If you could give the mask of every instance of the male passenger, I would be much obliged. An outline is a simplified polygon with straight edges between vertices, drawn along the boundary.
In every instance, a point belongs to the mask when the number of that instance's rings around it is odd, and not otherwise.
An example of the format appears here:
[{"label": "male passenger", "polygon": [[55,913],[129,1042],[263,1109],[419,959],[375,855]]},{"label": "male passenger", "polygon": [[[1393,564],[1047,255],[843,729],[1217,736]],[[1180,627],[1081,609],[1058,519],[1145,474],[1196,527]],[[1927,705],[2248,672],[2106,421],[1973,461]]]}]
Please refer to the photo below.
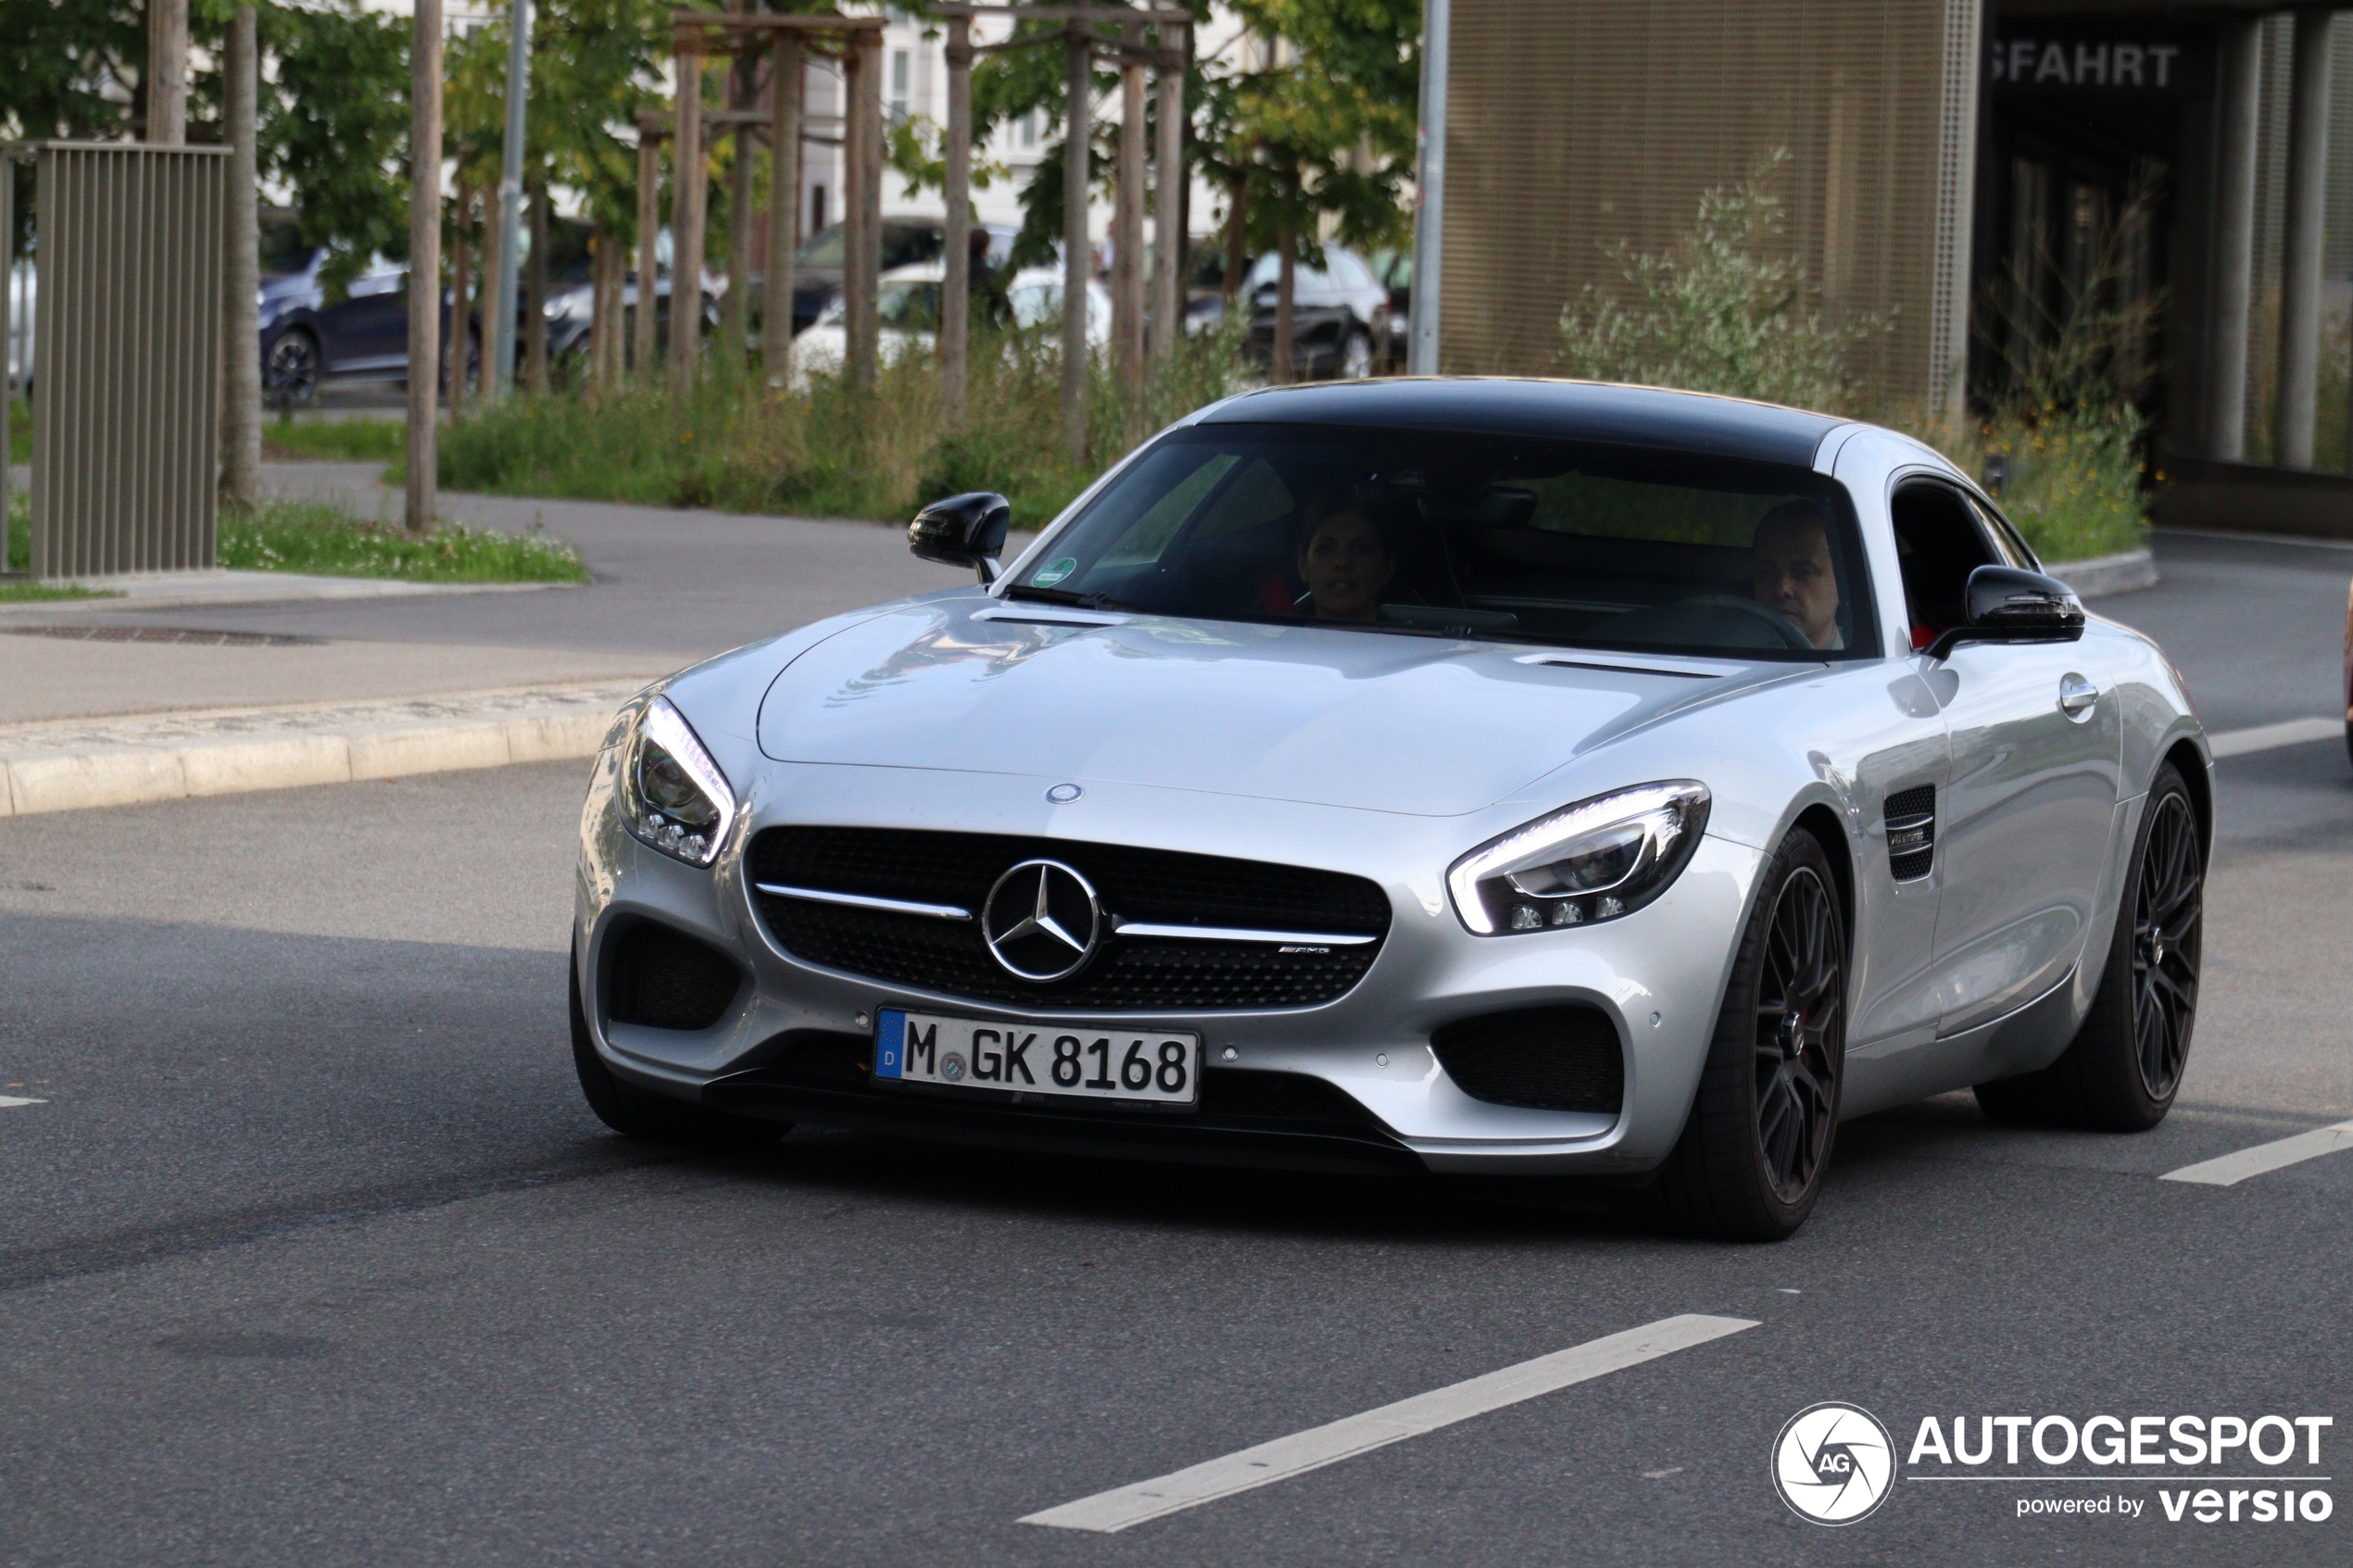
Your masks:
[{"label": "male passenger", "polygon": [[1841,599],[1830,547],[1828,514],[1820,501],[1801,498],[1774,507],[1758,523],[1753,541],[1753,598],[1780,613],[1800,631],[1817,650],[1843,649],[1843,637],[1837,621]]}]

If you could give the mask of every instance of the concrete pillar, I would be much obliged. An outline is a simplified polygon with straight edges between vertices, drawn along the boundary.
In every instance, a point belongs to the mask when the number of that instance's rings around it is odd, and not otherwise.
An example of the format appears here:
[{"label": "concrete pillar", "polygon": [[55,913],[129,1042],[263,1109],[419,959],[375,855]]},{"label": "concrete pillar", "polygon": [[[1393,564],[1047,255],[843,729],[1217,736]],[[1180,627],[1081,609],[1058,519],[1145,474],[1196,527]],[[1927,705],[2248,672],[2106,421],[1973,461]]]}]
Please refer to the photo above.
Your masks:
[{"label": "concrete pillar", "polygon": [[783,31],[775,41],[773,53],[770,107],[771,177],[766,270],[763,283],[761,365],[768,388],[780,391],[791,385],[792,320],[797,221],[799,201],[799,144],[805,75],[799,38]]},{"label": "concrete pillar", "polygon": [[2216,187],[2210,330],[2208,452],[2215,459],[2244,460],[2260,82],[2259,20],[2233,19],[2222,23],[2219,63]]},{"label": "concrete pillar", "polygon": [[670,378],[673,401],[683,404],[691,390],[697,370],[707,174],[702,135],[702,61],[699,40],[680,40],[692,47],[675,56],[676,95],[673,123],[673,287],[670,309]]},{"label": "concrete pillar", "polygon": [[1087,442],[1086,392],[1089,367],[1087,331],[1087,292],[1092,268],[1088,241],[1088,206],[1091,138],[1091,39],[1083,23],[1069,26],[1066,47],[1066,98],[1063,182],[1064,255],[1061,380],[1061,410],[1065,448],[1072,460],[1084,462]]},{"label": "concrete pillar", "polygon": [[2284,468],[2309,469],[2312,466],[2322,328],[2322,275],[2326,205],[2333,10],[2309,6],[2295,13],[2286,182],[2274,462]]},{"label": "concrete pillar", "polygon": [[1185,307],[1183,292],[1188,242],[1184,211],[1187,180],[1184,161],[1185,94],[1185,51],[1170,40],[1174,29],[1164,22],[1157,65],[1158,134],[1154,158],[1155,272],[1153,277],[1151,349],[1155,360],[1164,360],[1183,337]]},{"label": "concrete pillar", "polygon": [[951,431],[963,426],[967,385],[971,281],[970,212],[972,115],[971,73],[974,60],[969,17],[955,14],[948,19],[945,57],[947,75],[947,119],[945,144],[943,257],[944,272],[940,323],[943,410],[945,424]]},{"label": "concrete pillar", "polygon": [[1444,212],[1449,67],[1451,44],[1451,0],[1426,0],[1420,90],[1419,156],[1416,171],[1418,195],[1414,235],[1414,268],[1411,283],[1408,372],[1416,375],[1436,375],[1440,369],[1440,312]]}]

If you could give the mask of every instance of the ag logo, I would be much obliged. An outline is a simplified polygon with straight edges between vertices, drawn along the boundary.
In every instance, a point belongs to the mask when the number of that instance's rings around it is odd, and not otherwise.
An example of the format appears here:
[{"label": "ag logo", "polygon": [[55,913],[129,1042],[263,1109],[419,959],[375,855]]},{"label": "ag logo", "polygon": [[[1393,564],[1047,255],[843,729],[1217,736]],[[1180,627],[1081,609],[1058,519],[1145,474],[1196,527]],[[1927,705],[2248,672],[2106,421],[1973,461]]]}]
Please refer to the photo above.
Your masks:
[{"label": "ag logo", "polygon": [[1773,1450],[1773,1478],[1780,1496],[1793,1511],[1810,1522],[1833,1526],[1854,1523],[1875,1512],[1892,1487],[1895,1465],[1893,1441],[1885,1427],[1869,1412],[1852,1405],[1831,1401],[1813,1405],[1796,1414],[1781,1428]]}]

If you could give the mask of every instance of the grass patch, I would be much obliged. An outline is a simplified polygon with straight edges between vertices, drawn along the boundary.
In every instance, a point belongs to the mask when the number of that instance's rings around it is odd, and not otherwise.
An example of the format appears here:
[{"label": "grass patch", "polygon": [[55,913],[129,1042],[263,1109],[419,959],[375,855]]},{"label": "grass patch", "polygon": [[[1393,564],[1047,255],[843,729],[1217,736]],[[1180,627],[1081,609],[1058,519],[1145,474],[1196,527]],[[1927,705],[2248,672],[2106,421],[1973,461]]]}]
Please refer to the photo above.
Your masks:
[{"label": "grass patch", "polygon": [[1151,380],[1140,408],[1129,409],[1106,369],[1094,368],[1088,407],[1088,461],[1067,457],[1060,431],[1058,359],[1050,337],[1014,334],[975,338],[964,428],[950,434],[943,418],[938,368],[929,358],[911,355],[881,370],[872,392],[861,392],[836,375],[815,375],[804,390],[772,395],[748,375],[711,374],[679,408],[660,386],[635,385],[595,398],[572,393],[520,395],[469,413],[444,432],[439,442],[439,482],[453,489],[765,512],[903,521],[923,501],[963,490],[999,490],[1013,502],[1014,528],[1034,528],[1054,516],[1099,472],[1153,429],[1239,386],[1236,344],[1229,337],[1191,341]]},{"label": "grass patch", "polygon": [[263,426],[264,458],[275,460],[334,460],[398,462],[406,458],[406,420],[366,419],[296,420],[283,416]]},{"label": "grass patch", "polygon": [[2149,545],[2143,484],[2145,422],[2131,404],[2048,411],[2036,420],[2002,419],[1977,429],[1965,442],[1944,444],[1948,457],[1966,471],[1984,475],[1990,457],[2002,456],[2009,475],[1998,498],[2004,510],[2045,563],[2070,562],[2125,553]]},{"label": "grass patch", "polygon": [[[9,497],[5,533],[5,564],[9,572],[29,572],[31,552],[29,495],[14,491]],[[0,603],[41,602],[119,596],[74,585],[49,585],[27,582],[0,580]]]},{"label": "grass patch", "polygon": [[536,527],[522,536],[445,522],[422,538],[364,522],[333,507],[313,502],[267,501],[249,514],[223,513],[219,521],[217,561],[224,569],[444,583],[585,583],[589,576],[574,546],[546,537]]}]

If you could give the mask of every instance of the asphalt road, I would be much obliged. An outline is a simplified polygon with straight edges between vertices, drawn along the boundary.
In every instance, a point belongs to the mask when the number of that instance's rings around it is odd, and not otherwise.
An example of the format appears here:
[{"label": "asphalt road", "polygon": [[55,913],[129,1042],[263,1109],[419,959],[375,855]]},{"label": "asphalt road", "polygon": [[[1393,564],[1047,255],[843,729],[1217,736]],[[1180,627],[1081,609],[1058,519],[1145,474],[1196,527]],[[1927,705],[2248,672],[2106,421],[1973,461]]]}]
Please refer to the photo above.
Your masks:
[{"label": "asphalt road", "polygon": [[[2181,1106],[2156,1134],[2121,1137],[1994,1130],[1959,1096],[1848,1124],[1821,1208],[1790,1244],[1745,1248],[1660,1239],[1537,1192],[1020,1160],[807,1130],[756,1156],[694,1158],[626,1146],[593,1123],[570,1081],[561,948],[581,769],[551,766],[0,822],[0,1096],[36,1101],[0,1113],[0,1563],[1255,1564],[2347,1562],[2353,1429],[2353,1149],[2222,1187],[2158,1181],[2165,1172],[2353,1117],[2353,769],[2333,739],[2224,761],[2201,1022]],[[2335,1511],[2321,1523],[2169,1523],[2157,1484],[2023,1482],[1898,1484],[1877,1514],[1840,1531],[1801,1522],[1767,1481],[1782,1423],[1826,1399],[1873,1411],[1906,1453],[1924,1416],[2331,1415],[2313,1484]],[[2166,587],[2095,607],[2167,637],[2216,731],[2328,712],[2351,553],[2169,539]],[[1688,1312],[1756,1326],[1113,1535],[1043,1528],[1022,1516]],[[2022,1500],[2108,1499],[2106,1514],[2020,1517]]]}]

